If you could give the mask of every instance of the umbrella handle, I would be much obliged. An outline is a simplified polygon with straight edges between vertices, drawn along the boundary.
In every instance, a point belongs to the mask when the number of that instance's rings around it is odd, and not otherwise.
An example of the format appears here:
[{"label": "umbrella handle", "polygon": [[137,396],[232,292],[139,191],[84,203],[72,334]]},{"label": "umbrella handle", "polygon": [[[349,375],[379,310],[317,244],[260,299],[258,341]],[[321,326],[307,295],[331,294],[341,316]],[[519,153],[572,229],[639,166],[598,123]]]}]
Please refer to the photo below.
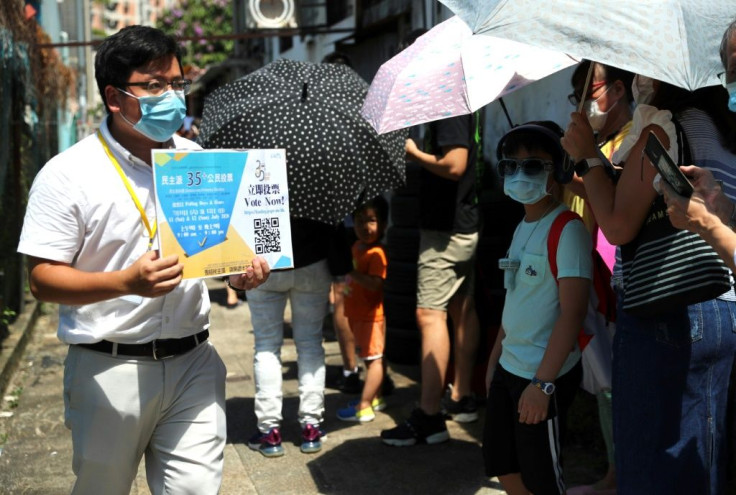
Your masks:
[{"label": "umbrella handle", "polygon": [[[583,90],[577,109],[577,113],[582,113],[588,90],[593,74],[594,62],[590,60],[590,64],[587,73],[585,83]],[[575,164],[571,164],[571,158],[569,154],[565,153],[563,164],[563,170],[568,170],[568,168]]]}]

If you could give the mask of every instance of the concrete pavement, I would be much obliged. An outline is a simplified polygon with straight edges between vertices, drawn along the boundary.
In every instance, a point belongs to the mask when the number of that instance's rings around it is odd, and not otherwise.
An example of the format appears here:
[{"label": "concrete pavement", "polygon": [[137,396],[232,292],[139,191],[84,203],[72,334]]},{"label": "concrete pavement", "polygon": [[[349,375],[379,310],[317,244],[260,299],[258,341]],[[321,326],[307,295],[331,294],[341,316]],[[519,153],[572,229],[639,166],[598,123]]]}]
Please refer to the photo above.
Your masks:
[{"label": "concrete pavement", "polygon": [[[253,365],[253,335],[247,303],[232,309],[226,309],[224,284],[217,280],[208,280],[212,301],[211,338],[227,366],[227,405],[228,437],[222,494],[399,493],[446,494],[504,494],[495,481],[486,480],[482,472],[480,441],[483,421],[463,425],[448,421],[452,441],[439,445],[396,448],[383,445],[377,437],[381,429],[389,428],[407,415],[419,395],[417,367],[392,365],[389,372],[397,385],[395,393],[387,398],[389,406],[370,424],[344,424],[335,418],[335,412],[351,398],[330,387],[340,373],[340,356],[337,342],[328,334],[325,343],[328,378],[324,427],[329,434],[320,453],[306,455],[299,451],[300,431],[295,419],[298,402],[295,348],[287,330],[282,356],[285,386],[283,435],[286,455],[280,458],[267,458],[247,448],[247,439],[255,431]],[[30,328],[33,332],[16,372],[11,376],[0,410],[0,494],[69,494],[73,481],[71,466],[71,437],[63,422],[62,375],[66,349],[56,338],[57,311],[55,305],[45,305],[46,310]],[[142,464],[131,494],[149,494]],[[4,341],[0,361],[12,351]]]}]

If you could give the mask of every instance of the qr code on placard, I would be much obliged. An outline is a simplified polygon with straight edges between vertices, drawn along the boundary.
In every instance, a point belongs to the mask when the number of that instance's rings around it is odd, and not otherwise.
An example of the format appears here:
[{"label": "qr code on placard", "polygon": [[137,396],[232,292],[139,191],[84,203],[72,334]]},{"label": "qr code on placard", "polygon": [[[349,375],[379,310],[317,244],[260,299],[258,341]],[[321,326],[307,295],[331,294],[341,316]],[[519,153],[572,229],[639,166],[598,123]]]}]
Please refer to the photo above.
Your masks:
[{"label": "qr code on placard", "polygon": [[272,218],[266,218],[254,219],[255,252],[257,255],[281,251],[280,242],[281,240],[279,224],[279,218],[276,217]]}]

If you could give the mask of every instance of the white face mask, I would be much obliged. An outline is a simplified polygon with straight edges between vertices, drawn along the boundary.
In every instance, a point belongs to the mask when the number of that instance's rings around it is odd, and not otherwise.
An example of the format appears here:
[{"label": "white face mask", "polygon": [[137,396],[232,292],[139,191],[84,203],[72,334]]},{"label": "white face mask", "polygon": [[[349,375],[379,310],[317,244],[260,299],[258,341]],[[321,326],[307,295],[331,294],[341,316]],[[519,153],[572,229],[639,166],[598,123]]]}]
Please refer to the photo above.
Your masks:
[{"label": "white face mask", "polygon": [[608,86],[604,92],[599,97],[594,100],[587,100],[584,104],[583,109],[594,132],[600,131],[605,125],[608,115],[611,110],[618,102],[617,100],[606,112],[601,111],[598,105],[598,100],[607,93],[611,86]]},{"label": "white face mask", "polygon": [[546,171],[530,176],[519,169],[514,175],[504,177],[504,193],[512,199],[523,204],[535,204],[549,194],[547,191],[547,184],[550,172]]},{"label": "white face mask", "polygon": [[653,79],[646,76],[636,75],[632,82],[632,92],[634,100],[636,104],[648,104],[652,101],[654,94]]}]

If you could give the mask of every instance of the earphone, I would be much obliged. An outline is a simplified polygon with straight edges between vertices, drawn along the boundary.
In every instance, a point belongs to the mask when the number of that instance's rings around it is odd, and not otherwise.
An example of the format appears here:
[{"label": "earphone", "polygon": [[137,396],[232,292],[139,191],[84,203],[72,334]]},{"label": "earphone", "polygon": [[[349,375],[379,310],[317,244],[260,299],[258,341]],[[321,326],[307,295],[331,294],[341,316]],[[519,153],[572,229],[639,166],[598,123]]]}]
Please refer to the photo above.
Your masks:
[{"label": "earphone", "polygon": [[[563,135],[562,129],[552,122],[548,121],[543,126],[539,123],[532,122],[514,127],[503,136],[497,145],[496,154],[497,159],[501,159],[503,155],[503,147],[508,137],[520,132],[530,133],[538,133],[548,138],[548,141],[557,149],[553,152],[554,170],[554,178],[557,183],[564,184],[571,182],[574,174],[574,164],[571,160],[567,158],[566,153],[560,144],[560,140]],[[550,129],[547,125],[554,125],[555,130]]]}]

